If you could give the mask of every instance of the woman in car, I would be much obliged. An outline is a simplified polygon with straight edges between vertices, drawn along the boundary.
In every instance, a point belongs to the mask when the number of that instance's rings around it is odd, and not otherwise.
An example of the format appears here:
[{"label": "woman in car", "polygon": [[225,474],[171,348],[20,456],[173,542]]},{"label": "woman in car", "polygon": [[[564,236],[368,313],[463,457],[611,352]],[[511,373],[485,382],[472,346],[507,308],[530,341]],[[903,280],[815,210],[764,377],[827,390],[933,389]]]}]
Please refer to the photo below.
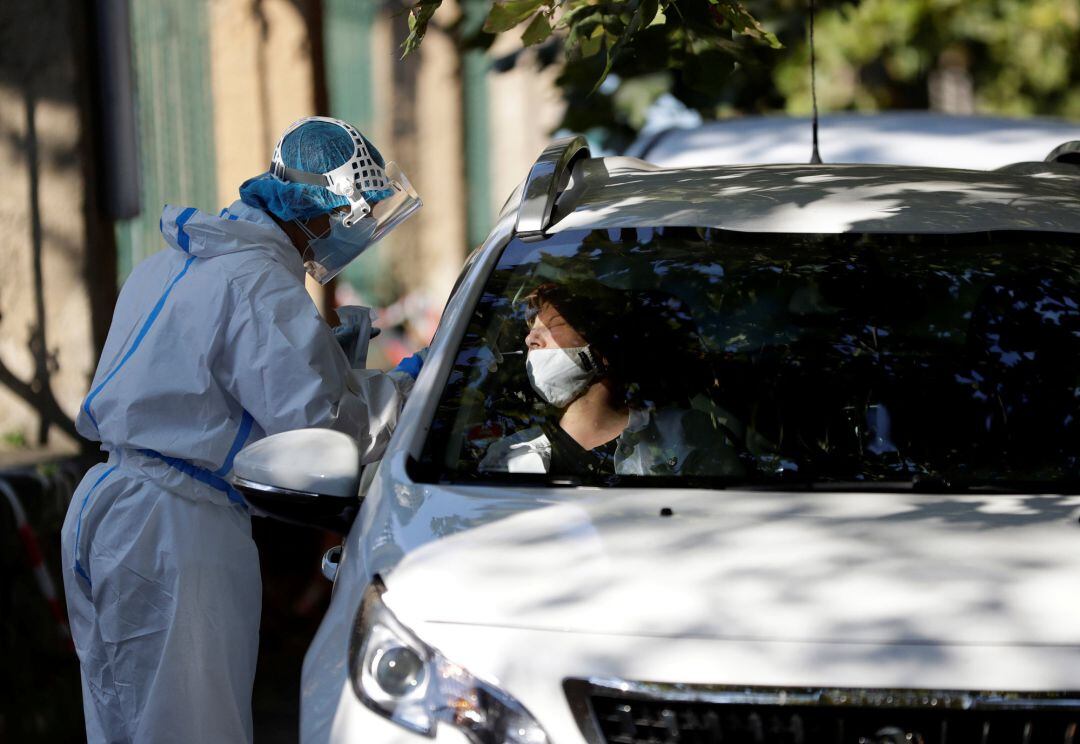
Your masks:
[{"label": "woman in car", "polygon": [[678,299],[656,293],[636,293],[633,297],[595,286],[573,290],[551,283],[542,285],[526,298],[528,325],[526,337],[528,379],[534,391],[558,411],[543,423],[492,443],[480,464],[481,471],[539,473],[582,476],[627,475],[736,475],[743,472],[723,410],[709,404],[707,412],[689,405],[701,386],[703,364],[690,346],[698,340],[691,319]]}]

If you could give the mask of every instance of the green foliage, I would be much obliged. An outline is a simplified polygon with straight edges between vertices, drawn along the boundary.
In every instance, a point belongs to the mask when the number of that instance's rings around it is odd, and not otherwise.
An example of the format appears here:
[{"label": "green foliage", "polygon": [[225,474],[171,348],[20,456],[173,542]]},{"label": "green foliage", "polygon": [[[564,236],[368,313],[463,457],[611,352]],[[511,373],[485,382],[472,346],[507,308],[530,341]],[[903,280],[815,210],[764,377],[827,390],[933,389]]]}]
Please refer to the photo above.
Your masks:
[{"label": "green foliage", "polygon": [[522,40],[525,45],[532,45],[541,43],[547,39],[551,34],[553,30],[549,20],[543,12],[538,12],[529,24],[522,36]]},{"label": "green foliage", "polygon": [[[537,49],[535,56],[517,55],[514,60],[537,59],[542,66],[559,62],[558,85],[568,106],[561,128],[587,132],[606,148],[619,149],[633,140],[645,120],[645,112],[662,95],[668,94],[707,120],[736,114],[784,111],[806,114],[810,109],[808,0],[493,0],[475,0],[486,14],[484,23],[447,25],[465,48],[488,48],[497,34],[522,29],[522,45]],[[959,69],[971,77],[976,112],[1016,115],[1044,114],[1080,117],[1080,0],[817,0],[818,95],[821,111],[928,108],[930,81],[943,68]],[[410,34],[404,45],[405,53],[415,50],[442,0],[420,0],[410,11]]]},{"label": "green foliage", "polygon": [[[819,100],[825,110],[879,110],[895,108],[925,108],[929,103],[928,84],[935,71],[947,66],[967,72],[973,85],[975,110],[979,112],[1015,115],[1049,114],[1080,118],[1080,0],[982,0],[973,3],[956,0],[863,0],[833,5],[819,14],[817,29]],[[808,50],[803,42],[777,66],[774,78],[789,111],[809,110]]]},{"label": "green foliage", "polygon": [[442,0],[420,0],[410,9],[408,17],[409,34],[403,44],[403,56],[410,54],[418,48],[422,42],[431,19],[436,10],[440,7]]},{"label": "green foliage", "polygon": [[492,7],[484,24],[484,31],[491,33],[497,33],[511,30],[534,14],[545,4],[543,0],[496,0]]},{"label": "green foliage", "polygon": [[[521,39],[525,46],[541,44],[557,29],[561,30],[567,59],[570,63],[595,57],[603,58],[590,89],[596,89],[618,64],[641,56],[667,70],[699,66],[712,54],[731,55],[738,46],[732,40],[741,37],[776,48],[780,46],[776,37],[764,28],[739,0],[493,0],[483,24],[480,45],[490,43],[491,35],[510,31],[525,24]],[[415,51],[422,41],[428,25],[443,0],[420,0],[409,11],[409,35],[402,46],[405,55]],[[478,43],[475,39],[466,39],[466,43]]]},{"label": "green foliage", "polygon": [[[537,47],[541,67],[559,60],[561,71],[558,81],[568,105],[563,127],[593,133],[604,146],[619,148],[627,144],[644,122],[644,113],[659,96],[669,92],[692,108],[712,116],[729,93],[729,79],[743,60],[760,54],[773,55],[782,45],[777,36],[759,21],[751,0],[497,0],[487,3],[476,0],[485,13],[482,23],[469,22],[474,8],[466,2],[466,22],[447,22],[442,28],[454,34],[462,48],[487,49],[498,33],[519,32],[523,47]],[[402,46],[405,55],[417,50],[442,0],[419,0],[409,11],[409,34]]]},{"label": "green foliage", "polygon": [[0,439],[7,447],[22,449],[28,447],[28,442],[24,431],[18,430],[11,430],[0,435]]}]

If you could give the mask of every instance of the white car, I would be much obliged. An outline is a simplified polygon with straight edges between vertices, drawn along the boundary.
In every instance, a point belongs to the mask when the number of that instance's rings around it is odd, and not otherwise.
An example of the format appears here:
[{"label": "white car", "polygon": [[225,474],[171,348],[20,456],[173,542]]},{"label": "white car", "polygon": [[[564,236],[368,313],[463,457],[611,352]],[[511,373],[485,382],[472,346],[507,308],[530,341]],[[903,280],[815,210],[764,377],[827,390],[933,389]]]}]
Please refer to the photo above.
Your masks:
[{"label": "white car", "polygon": [[[959,116],[923,111],[895,111],[871,114],[838,113],[821,116],[819,131],[821,157],[827,163],[898,164],[902,165],[989,170],[1020,161],[1040,160],[1060,143],[1080,139],[1080,122],[1044,117],[1022,119],[987,116]],[[680,168],[744,163],[779,164],[810,161],[811,145],[811,118],[772,115],[740,117],[714,121],[690,128],[671,127],[644,135],[625,153],[665,167]]]},{"label": "white car", "polygon": [[[1049,159],[990,172],[868,165],[780,165],[664,169],[630,158],[591,158],[582,138],[567,138],[545,150],[484,245],[469,258],[385,457],[359,474],[353,440],[331,431],[305,430],[261,440],[236,459],[237,486],[263,511],[347,531],[342,550],[329,552],[323,568],[335,581],[332,603],[303,664],[301,738],[306,743],[638,744],[653,743],[1080,743],[1080,193],[1079,143],[1063,145]],[[523,351],[538,287],[553,287],[590,310],[580,317],[620,379],[630,423],[616,441],[587,450],[560,443],[560,409],[542,402],[530,388]]]}]

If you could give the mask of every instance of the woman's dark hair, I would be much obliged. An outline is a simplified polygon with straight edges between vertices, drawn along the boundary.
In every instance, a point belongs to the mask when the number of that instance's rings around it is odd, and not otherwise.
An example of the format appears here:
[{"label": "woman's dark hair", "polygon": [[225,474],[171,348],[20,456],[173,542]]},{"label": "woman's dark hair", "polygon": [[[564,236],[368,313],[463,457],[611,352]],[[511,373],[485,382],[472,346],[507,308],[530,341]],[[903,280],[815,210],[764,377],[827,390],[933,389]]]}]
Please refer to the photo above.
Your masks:
[{"label": "woman's dark hair", "polygon": [[619,291],[597,283],[578,284],[573,287],[546,282],[532,291],[526,299],[530,322],[544,305],[550,304],[589,344],[605,363],[607,376],[624,389],[628,402],[636,406],[682,404],[698,390],[703,367],[700,338],[695,323],[684,302],[674,296],[656,291]]}]

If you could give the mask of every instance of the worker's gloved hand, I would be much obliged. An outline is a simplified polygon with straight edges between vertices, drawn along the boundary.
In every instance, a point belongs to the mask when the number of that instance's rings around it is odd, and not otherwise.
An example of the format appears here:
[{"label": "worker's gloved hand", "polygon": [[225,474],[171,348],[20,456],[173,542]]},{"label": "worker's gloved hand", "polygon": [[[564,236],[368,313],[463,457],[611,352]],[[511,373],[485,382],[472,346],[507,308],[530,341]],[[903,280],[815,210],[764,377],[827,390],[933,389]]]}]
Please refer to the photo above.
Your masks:
[{"label": "worker's gloved hand", "polygon": [[416,353],[404,359],[392,370],[398,372],[403,372],[415,380],[418,376],[428,353],[428,348],[426,347]]},{"label": "worker's gloved hand", "polygon": [[337,309],[337,313],[342,324],[332,328],[335,339],[341,347],[349,361],[351,367],[355,369],[362,369],[366,366],[366,362],[369,340],[380,334],[380,329],[373,327],[374,313],[368,308],[357,306],[344,306]]},{"label": "worker's gloved hand", "polygon": [[[358,325],[337,325],[333,327],[335,339],[343,350],[348,348],[348,344],[360,339],[360,333],[363,328]],[[373,326],[367,334],[367,339],[371,340],[382,333],[382,328],[377,328]]]},{"label": "worker's gloved hand", "polygon": [[[339,325],[332,329],[335,339],[342,348],[347,351],[353,343],[359,339],[359,335],[362,329],[359,325]],[[369,333],[369,339],[373,339],[381,333],[381,329],[376,327],[371,327]]]}]

